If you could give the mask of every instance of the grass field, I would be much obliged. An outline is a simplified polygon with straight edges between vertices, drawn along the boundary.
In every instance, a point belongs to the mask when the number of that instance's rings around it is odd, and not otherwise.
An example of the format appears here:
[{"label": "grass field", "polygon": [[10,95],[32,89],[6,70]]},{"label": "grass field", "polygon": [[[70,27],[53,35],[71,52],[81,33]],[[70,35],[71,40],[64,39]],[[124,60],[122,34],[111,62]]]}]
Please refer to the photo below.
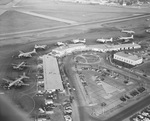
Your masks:
[{"label": "grass field", "polygon": [[7,3],[14,1],[12,0],[0,0],[0,5],[4,5],[9,4]]},{"label": "grass field", "polygon": [[[35,103],[32,97],[28,96],[29,95],[24,95],[23,97],[22,95],[18,102],[19,105],[22,110],[28,113],[32,113],[31,112],[34,108]],[[27,105],[28,105],[28,106],[27,107]]]},{"label": "grass field", "polygon": [[126,13],[136,13],[141,12],[139,13],[143,12],[143,10],[135,8],[124,7],[108,6],[96,5],[80,4],[71,3],[63,2],[56,0],[43,0],[45,1],[39,0],[22,0],[21,2],[16,5],[19,6],[28,6],[28,7],[32,6],[32,8],[38,8],[37,11],[39,8],[61,11],[65,11],[69,12],[67,11],[84,12],[89,12],[87,13],[94,12],[109,12],[113,13],[111,12]]},{"label": "grass field", "polygon": [[95,12],[96,13],[92,12],[88,12],[84,11],[86,12],[79,11],[75,12],[68,10],[70,12],[66,12],[67,10],[65,11],[34,11],[34,12],[45,15],[49,16],[53,16],[54,17],[66,19],[71,20],[78,22],[89,22],[99,20],[103,20],[115,18],[120,17],[127,16],[131,14],[125,13],[119,13],[103,12],[97,12],[99,13]]},{"label": "grass field", "polygon": [[126,29],[130,29],[134,28],[137,29],[135,28],[139,29],[148,28],[149,24],[150,26],[150,21],[145,20],[148,19],[150,19],[150,17],[142,17],[144,18],[133,19],[129,21],[125,21],[113,23],[107,24],[105,26],[109,27],[107,26],[111,27],[115,27],[121,29],[119,28]]},{"label": "grass field", "polygon": [[140,70],[140,71],[145,73],[149,75],[150,75],[150,63],[149,62],[144,64],[143,64],[135,68],[135,69]]},{"label": "grass field", "polygon": [[18,12],[14,11],[9,11],[5,12],[2,16],[1,14],[0,23],[1,28],[0,30],[0,34],[5,33],[9,33],[23,31],[29,30],[40,29],[44,28],[53,27],[64,25],[66,24],[64,23],[51,20],[48,20],[32,16]]},{"label": "grass field", "polygon": [[32,11],[46,15],[52,16],[65,19],[72,20],[79,22],[85,22],[89,21],[89,22],[97,20],[102,20],[109,19],[113,18],[126,16],[145,12],[144,10],[132,8],[120,7],[109,6],[93,5],[81,4],[69,3],[57,1],[49,1],[47,0],[43,2],[42,0],[36,0],[38,1],[32,0],[23,0],[18,4],[16,5],[22,8],[26,7],[27,8]]}]

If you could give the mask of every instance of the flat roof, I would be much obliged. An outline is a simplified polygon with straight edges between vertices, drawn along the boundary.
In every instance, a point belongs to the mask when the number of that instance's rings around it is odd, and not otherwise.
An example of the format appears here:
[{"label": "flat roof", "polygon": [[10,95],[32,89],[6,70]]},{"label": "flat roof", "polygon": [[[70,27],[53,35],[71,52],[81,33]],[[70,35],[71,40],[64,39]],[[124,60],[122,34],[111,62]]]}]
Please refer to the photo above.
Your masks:
[{"label": "flat roof", "polygon": [[134,60],[135,61],[141,59],[141,57],[136,56],[138,55],[134,55],[130,53],[128,53],[128,54],[123,52],[119,52],[114,54],[117,55],[130,59],[130,60]]},{"label": "flat roof", "polygon": [[48,55],[44,55],[43,58],[43,65],[44,81],[44,86],[45,90],[49,90],[58,89],[62,90],[64,89],[62,84],[62,80],[60,74],[59,68],[58,66],[57,59],[55,57]]},{"label": "flat roof", "polygon": [[61,46],[54,49],[52,50],[63,51],[70,49],[74,49],[80,47],[86,48],[85,47],[87,46],[81,43],[78,44],[69,44],[66,46]]},{"label": "flat roof", "polygon": [[114,45],[103,44],[89,45],[88,47],[96,48],[105,49],[112,49],[119,48],[123,48],[130,47],[128,48],[133,47],[139,47],[140,49],[141,46],[135,43],[130,43],[126,44],[122,44]]}]

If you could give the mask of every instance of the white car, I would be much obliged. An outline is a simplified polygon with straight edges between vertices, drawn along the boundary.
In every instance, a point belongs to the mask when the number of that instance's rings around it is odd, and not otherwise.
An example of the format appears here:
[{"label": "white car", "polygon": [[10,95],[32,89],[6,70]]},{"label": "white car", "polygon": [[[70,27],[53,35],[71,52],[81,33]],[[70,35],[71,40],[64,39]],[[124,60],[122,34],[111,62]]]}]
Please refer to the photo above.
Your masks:
[{"label": "white car", "polygon": [[69,115],[64,115],[65,121],[72,121],[72,117]]},{"label": "white car", "polygon": [[150,33],[150,29],[148,29],[144,31],[148,32],[146,33]]}]

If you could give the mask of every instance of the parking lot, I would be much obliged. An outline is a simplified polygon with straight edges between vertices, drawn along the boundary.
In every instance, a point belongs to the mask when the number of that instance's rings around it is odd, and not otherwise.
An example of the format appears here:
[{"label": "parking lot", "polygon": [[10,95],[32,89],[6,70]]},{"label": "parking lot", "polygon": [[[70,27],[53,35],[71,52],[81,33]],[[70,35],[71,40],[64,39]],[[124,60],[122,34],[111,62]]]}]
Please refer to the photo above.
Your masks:
[{"label": "parking lot", "polygon": [[130,121],[149,121],[150,119],[150,106],[148,106],[146,107],[132,116],[131,118],[130,116]]},{"label": "parking lot", "polygon": [[[77,73],[77,75],[76,75],[79,82],[81,83],[82,87],[83,88],[87,99],[89,103],[89,105],[93,105],[93,115],[99,116],[108,112],[120,105],[126,104],[127,102],[131,102],[135,100],[146,92],[147,92],[146,86],[145,88],[143,84],[143,86],[142,87],[140,82],[125,75],[124,75],[106,67],[105,69],[105,64],[106,64],[101,56],[95,56],[96,53],[93,53],[93,56],[90,55],[91,54],[91,52],[88,57],[88,53],[87,52],[85,58],[81,56],[81,54],[77,55],[74,60],[76,62],[75,66]],[[98,57],[101,58],[97,61],[98,60],[94,57]],[[88,61],[86,59],[90,60],[90,63],[88,63]],[[84,54],[84,53],[82,54],[83,56]]]}]

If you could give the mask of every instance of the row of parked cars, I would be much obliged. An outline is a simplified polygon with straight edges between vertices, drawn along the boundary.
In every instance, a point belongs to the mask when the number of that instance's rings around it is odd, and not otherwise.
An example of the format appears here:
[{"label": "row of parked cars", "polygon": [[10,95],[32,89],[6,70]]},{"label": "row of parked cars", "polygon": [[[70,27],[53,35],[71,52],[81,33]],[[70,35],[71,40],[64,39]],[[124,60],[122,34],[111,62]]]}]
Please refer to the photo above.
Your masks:
[{"label": "row of parked cars", "polygon": [[120,97],[120,100],[123,102],[125,102],[130,99],[137,96],[138,95],[146,91],[146,88],[142,86],[137,88],[135,89],[137,90],[133,90],[128,94],[126,94]]},{"label": "row of parked cars", "polygon": [[70,101],[66,100],[67,101],[64,101],[63,105],[64,113],[64,117],[65,121],[72,121],[72,107]]},{"label": "row of parked cars", "polygon": [[130,118],[130,121],[150,121],[150,106],[149,106],[145,108],[141,111],[137,113]]}]

